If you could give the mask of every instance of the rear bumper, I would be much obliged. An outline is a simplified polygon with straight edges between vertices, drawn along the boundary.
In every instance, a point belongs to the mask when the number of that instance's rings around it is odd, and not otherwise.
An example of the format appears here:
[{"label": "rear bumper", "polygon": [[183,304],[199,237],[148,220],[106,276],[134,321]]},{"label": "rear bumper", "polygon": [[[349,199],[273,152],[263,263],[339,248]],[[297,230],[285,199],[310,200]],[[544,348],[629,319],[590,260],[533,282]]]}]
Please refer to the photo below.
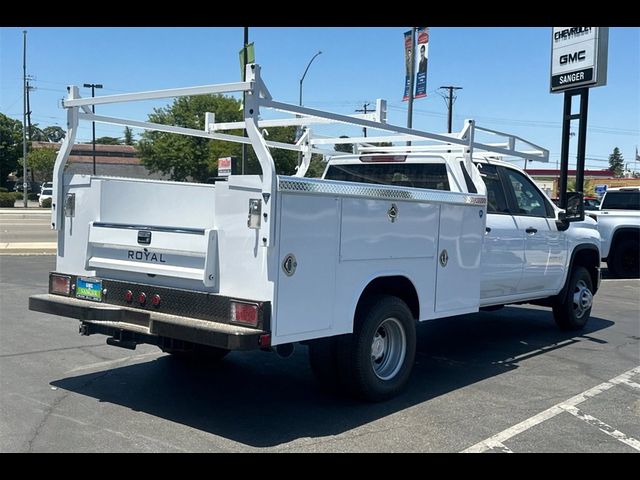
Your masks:
[{"label": "rear bumper", "polygon": [[174,339],[232,350],[246,350],[257,349],[267,345],[260,345],[261,336],[269,334],[266,331],[194,318],[129,308],[121,306],[106,304],[49,294],[29,296],[29,309],[35,311],[66,317],[75,318],[81,321],[83,334],[103,334],[121,338],[125,337],[136,343],[147,343],[161,345],[165,339]]}]

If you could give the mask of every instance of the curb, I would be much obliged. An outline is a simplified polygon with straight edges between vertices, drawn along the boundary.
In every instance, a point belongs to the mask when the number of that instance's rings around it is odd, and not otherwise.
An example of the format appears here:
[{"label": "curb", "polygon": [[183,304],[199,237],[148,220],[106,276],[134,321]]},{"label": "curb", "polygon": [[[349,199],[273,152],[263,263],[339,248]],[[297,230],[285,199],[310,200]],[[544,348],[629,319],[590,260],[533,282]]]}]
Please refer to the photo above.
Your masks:
[{"label": "curb", "polygon": [[0,255],[18,255],[16,254],[24,255],[49,254],[49,255],[57,253],[57,242],[20,242],[8,243],[4,242],[0,244]]}]

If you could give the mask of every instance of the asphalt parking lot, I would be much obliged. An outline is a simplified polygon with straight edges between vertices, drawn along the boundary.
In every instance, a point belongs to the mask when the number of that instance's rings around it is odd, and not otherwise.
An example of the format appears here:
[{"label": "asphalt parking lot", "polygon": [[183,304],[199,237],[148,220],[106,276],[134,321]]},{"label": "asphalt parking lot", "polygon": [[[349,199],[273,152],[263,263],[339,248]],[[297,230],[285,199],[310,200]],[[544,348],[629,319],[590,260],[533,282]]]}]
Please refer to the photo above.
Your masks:
[{"label": "asphalt parking lot", "polygon": [[507,307],[501,310],[430,322],[420,327],[417,362],[406,394],[381,404],[364,404],[326,394],[315,384],[308,366],[306,346],[298,348],[289,360],[265,352],[231,353],[220,366],[184,366],[151,346],[139,346],[135,352],[105,345],[103,336],[80,337],[76,320],[30,312],[27,307],[28,295],[47,291],[47,272],[54,268],[55,256],[0,256],[0,452],[238,452],[255,451],[320,452],[640,452],[640,280],[603,280],[588,327],[578,335],[557,330],[548,309],[530,306]]}]

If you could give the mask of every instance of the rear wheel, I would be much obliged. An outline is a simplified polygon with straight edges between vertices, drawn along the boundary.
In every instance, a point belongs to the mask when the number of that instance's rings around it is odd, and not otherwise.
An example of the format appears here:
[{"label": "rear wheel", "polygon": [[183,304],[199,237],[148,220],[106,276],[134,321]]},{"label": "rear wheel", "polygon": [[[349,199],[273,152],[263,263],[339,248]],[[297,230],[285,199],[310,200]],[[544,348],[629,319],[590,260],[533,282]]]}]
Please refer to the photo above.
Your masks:
[{"label": "rear wheel", "polygon": [[414,363],[416,346],[415,321],[407,305],[397,297],[383,296],[368,303],[368,307],[362,309],[354,325],[354,334],[336,337],[336,355],[338,370],[342,386],[348,390],[355,397],[369,401],[382,401],[393,397],[400,393],[406,386]]},{"label": "rear wheel", "polygon": [[627,239],[618,242],[614,245],[613,252],[608,259],[608,269],[615,277],[630,278],[640,276],[640,246],[639,242],[633,239]]},{"label": "rear wheel", "polygon": [[553,307],[553,314],[557,325],[563,330],[578,330],[584,328],[590,316],[593,298],[593,286],[590,274],[585,267],[576,267],[573,271],[570,278],[567,292],[564,299],[561,303],[556,303]]}]

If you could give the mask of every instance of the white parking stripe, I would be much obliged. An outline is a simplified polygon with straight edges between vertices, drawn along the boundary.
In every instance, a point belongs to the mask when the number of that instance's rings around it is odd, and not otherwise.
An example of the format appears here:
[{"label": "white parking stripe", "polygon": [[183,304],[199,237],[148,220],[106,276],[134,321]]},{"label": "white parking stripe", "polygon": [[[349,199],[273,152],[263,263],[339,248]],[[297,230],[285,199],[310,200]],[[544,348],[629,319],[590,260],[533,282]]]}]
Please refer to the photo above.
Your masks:
[{"label": "white parking stripe", "polygon": [[640,384],[637,383],[627,379],[623,380],[622,380],[619,382],[637,389],[640,389]]},{"label": "white parking stripe", "polygon": [[75,368],[64,373],[65,375],[81,371],[107,367],[114,366],[118,364],[134,361],[140,360],[149,357],[159,356],[163,353],[159,351],[157,352],[153,352],[125,357],[113,360],[105,361],[82,366]]},{"label": "white parking stripe", "polygon": [[640,365],[608,381],[600,384],[550,408],[503,431],[462,451],[462,453],[478,453],[486,451],[492,448],[497,444],[501,444],[513,437],[565,411],[567,407],[574,407],[588,399],[593,397],[613,387],[615,384],[624,383],[630,379],[633,375],[640,373]]},{"label": "white parking stripe", "polygon": [[495,441],[493,441],[488,443],[490,450],[497,451],[504,453],[513,453],[513,451],[503,444],[499,442]]},{"label": "white parking stripe", "polygon": [[603,432],[639,451],[640,451],[640,441],[628,436],[596,418],[581,411],[581,410],[574,406],[567,405],[561,407],[566,411],[571,414],[589,424],[596,427]]}]

